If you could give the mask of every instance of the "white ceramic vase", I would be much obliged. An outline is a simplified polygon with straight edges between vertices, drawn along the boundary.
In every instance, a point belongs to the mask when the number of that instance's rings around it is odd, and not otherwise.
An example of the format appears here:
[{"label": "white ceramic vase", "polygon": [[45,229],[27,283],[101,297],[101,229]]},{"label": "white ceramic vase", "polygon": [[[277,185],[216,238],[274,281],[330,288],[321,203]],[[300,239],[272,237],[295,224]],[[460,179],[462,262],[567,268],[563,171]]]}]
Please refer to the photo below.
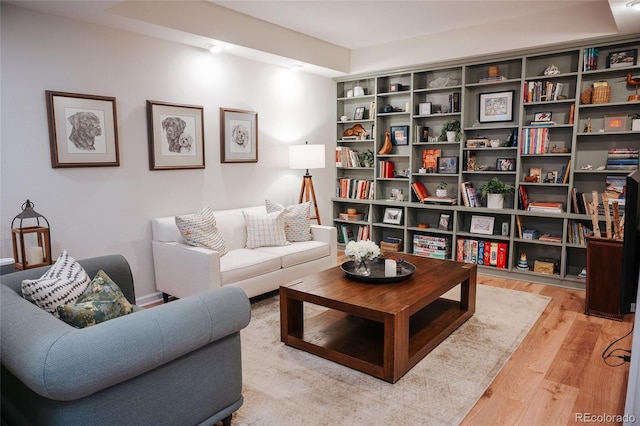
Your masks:
[{"label": "white ceramic vase", "polygon": [[446,134],[448,143],[449,142],[455,142],[456,140],[456,132],[454,131],[447,131]]},{"label": "white ceramic vase", "polygon": [[504,205],[504,195],[502,194],[487,194],[487,208],[496,209],[502,209]]}]

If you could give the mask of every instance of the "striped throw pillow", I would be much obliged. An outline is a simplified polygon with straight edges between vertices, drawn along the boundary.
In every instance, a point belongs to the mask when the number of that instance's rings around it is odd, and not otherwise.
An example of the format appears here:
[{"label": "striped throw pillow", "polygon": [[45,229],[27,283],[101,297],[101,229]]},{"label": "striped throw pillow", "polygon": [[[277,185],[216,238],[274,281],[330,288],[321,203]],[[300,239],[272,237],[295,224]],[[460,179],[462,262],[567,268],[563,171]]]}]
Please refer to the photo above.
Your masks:
[{"label": "striped throw pillow", "polygon": [[211,208],[208,206],[201,211],[197,213],[189,215],[175,216],[175,222],[183,237],[187,243],[194,246],[207,248],[219,252],[220,256],[224,256],[228,251],[228,249],[222,235],[217,228],[216,221]]},{"label": "striped throw pillow", "polygon": [[312,239],[310,213],[311,202],[307,202],[295,205],[289,206],[285,208],[284,206],[269,200],[265,200],[266,209],[268,214],[269,213],[280,211],[284,211],[285,233],[287,241],[292,242],[308,241]]}]

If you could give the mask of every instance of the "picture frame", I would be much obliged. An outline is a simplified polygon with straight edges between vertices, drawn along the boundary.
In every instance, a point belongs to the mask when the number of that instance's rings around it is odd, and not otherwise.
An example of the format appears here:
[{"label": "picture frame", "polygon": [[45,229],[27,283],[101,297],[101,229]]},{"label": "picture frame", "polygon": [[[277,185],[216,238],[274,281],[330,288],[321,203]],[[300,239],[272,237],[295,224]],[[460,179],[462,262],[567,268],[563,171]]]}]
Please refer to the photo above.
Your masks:
[{"label": "picture frame", "polygon": [[156,170],[201,169],[205,167],[204,142],[204,106],[177,104],[157,101],[147,100],[148,141],[149,147],[149,170]]},{"label": "picture frame", "polygon": [[391,136],[392,145],[409,145],[409,126],[391,126],[390,132]]},{"label": "picture frame", "polygon": [[418,114],[421,115],[431,115],[432,113],[432,103],[430,102],[425,102],[423,103],[419,103],[419,107]]},{"label": "picture frame", "polygon": [[448,157],[438,157],[438,173],[447,174],[458,174],[458,162],[459,158],[454,156]]},{"label": "picture frame", "polygon": [[529,170],[529,176],[535,177],[534,183],[539,183],[541,182],[542,168],[540,167],[530,167]]},{"label": "picture frame", "polygon": [[365,107],[356,107],[354,114],[354,120],[363,120],[364,118]]},{"label": "picture frame", "polygon": [[538,112],[534,113],[534,121],[537,122],[550,122],[552,118],[552,112],[544,111],[546,112]]},{"label": "picture frame", "polygon": [[493,230],[494,226],[495,218],[491,216],[486,216],[472,215],[470,229],[470,233],[486,235],[493,235]]},{"label": "picture frame", "polygon": [[608,60],[608,67],[611,68],[634,66],[637,64],[637,49],[626,49],[628,50],[616,51],[609,53]]},{"label": "picture frame", "polygon": [[83,167],[104,167],[119,166],[119,153],[117,125],[116,98],[112,97],[54,91],[45,91],[52,168]]},{"label": "picture frame", "polygon": [[618,114],[616,115],[604,115],[604,132],[616,132],[623,131],[627,130],[627,123],[628,115],[623,115]]},{"label": "picture frame", "polygon": [[513,111],[514,93],[513,89],[508,91],[486,93],[480,93],[479,98],[479,122],[483,123],[496,122],[507,122],[513,120]]},{"label": "picture frame", "polygon": [[496,161],[496,170],[499,171],[515,171],[515,165],[516,161],[515,158],[498,158]]},{"label": "picture frame", "polygon": [[439,217],[438,228],[438,229],[445,230],[451,230],[451,220],[450,222],[451,215],[447,213],[441,213]]},{"label": "picture frame", "polygon": [[385,210],[383,220],[384,223],[393,224],[397,224],[397,225],[401,224],[402,216],[402,209],[398,208],[385,208]]},{"label": "picture frame", "polygon": [[428,142],[429,140],[429,127],[427,126],[416,126],[416,134],[417,142]]},{"label": "picture frame", "polygon": [[221,152],[220,159],[221,163],[245,163],[258,162],[258,112],[237,109],[225,108],[220,108],[220,143]]}]

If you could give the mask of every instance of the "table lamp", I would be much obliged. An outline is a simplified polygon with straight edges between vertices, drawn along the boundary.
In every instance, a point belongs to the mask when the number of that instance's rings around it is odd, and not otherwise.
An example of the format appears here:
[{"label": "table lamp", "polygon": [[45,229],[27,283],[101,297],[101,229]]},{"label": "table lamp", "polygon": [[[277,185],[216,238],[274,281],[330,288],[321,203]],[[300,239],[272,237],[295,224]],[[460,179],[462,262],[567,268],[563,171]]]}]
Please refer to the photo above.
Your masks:
[{"label": "table lamp", "polygon": [[312,216],[311,219],[316,219],[319,225],[321,224],[315,193],[313,185],[312,177],[309,173],[309,169],[318,169],[325,168],[325,145],[309,145],[307,141],[304,145],[295,145],[289,146],[289,168],[294,169],[306,169],[306,173],[303,177],[298,203],[302,203],[304,197],[306,202],[312,199],[315,212],[315,216]]}]

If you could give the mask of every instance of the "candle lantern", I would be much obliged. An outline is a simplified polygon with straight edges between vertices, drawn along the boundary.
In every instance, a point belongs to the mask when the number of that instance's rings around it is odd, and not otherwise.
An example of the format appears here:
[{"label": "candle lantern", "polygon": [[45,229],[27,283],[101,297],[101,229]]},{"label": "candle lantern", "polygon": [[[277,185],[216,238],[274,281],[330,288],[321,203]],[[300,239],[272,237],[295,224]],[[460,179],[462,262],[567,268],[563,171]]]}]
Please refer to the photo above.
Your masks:
[{"label": "candle lantern", "polygon": [[27,200],[21,207],[23,211],[14,218],[11,225],[12,231],[12,237],[15,268],[19,270],[23,270],[51,264],[51,246],[49,222],[44,216],[38,213],[33,209],[34,204]]}]

